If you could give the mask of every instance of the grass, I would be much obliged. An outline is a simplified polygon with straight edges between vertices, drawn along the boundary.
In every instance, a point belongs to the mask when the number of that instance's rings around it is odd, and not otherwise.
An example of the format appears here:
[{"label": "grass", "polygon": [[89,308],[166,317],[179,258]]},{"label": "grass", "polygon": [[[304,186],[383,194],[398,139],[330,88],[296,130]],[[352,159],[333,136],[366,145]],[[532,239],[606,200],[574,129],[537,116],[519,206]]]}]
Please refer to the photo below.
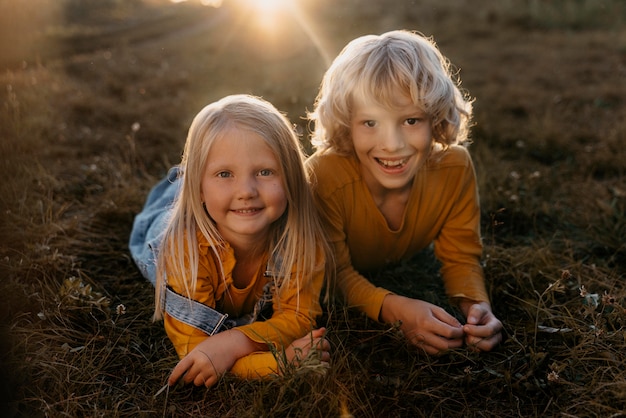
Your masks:
[{"label": "grass", "polygon": [[[5,300],[0,306],[1,383],[5,415],[14,417],[111,416],[187,416],[260,417],[265,416],[416,417],[599,417],[626,415],[626,288],[626,185],[624,137],[626,45],[625,6],[619,0],[546,2],[488,2],[384,1],[300,2],[309,32],[320,35],[313,43],[295,17],[279,26],[283,33],[267,39],[258,32],[253,13],[243,14],[234,0],[217,9],[154,0],[118,1],[36,0],[26,3],[10,0],[0,5],[1,56],[0,88],[0,211],[0,288]],[[415,29],[435,37],[441,49],[459,69],[466,89],[477,99],[472,151],[479,177],[485,247],[484,266],[495,312],[505,325],[505,342],[488,355],[458,349],[438,358],[425,357],[406,345],[393,326],[374,323],[356,312],[336,307],[325,318],[333,348],[332,366],[325,374],[296,372],[267,381],[242,381],[227,375],[212,390],[178,386],[156,396],[177,358],[161,324],[151,322],[153,290],[133,265],[126,246],[132,222],[152,184],[179,158],[190,119],[203,105],[229,93],[246,92],[264,96],[286,112],[306,138],[305,109],[310,109],[326,63],[348,40],[365,33],[377,33],[396,28]],[[414,259],[390,268],[371,279],[392,289],[449,307],[437,279],[437,264],[427,250]]]}]

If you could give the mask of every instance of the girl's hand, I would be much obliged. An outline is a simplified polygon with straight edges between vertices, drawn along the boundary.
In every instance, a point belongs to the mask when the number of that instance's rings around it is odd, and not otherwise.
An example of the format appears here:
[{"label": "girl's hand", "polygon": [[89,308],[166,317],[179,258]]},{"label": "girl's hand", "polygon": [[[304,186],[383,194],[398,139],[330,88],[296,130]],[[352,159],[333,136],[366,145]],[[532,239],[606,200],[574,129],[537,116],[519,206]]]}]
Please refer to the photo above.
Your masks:
[{"label": "girl's hand", "polygon": [[502,338],[501,332],[503,327],[501,322],[495,316],[492,312],[489,304],[485,302],[476,302],[464,299],[460,304],[461,309],[464,313],[467,319],[463,329],[467,345],[477,351],[489,351],[501,342]]},{"label": "girl's hand", "polygon": [[216,384],[223,373],[231,369],[236,360],[252,352],[256,351],[259,347],[243,333],[234,329],[231,329],[208,337],[200,343],[179,362],[172,372],[167,382],[171,387],[181,378],[186,383],[192,383],[198,386],[204,385],[208,388]]},{"label": "girl's hand", "polygon": [[286,348],[285,355],[288,362],[295,365],[299,365],[301,361],[305,359],[310,355],[315,354],[323,365],[328,365],[330,360],[330,342],[324,337],[326,330],[325,328],[320,328],[310,332],[309,334],[294,341]]},{"label": "girl's hand", "polygon": [[385,297],[381,311],[381,320],[390,323],[401,322],[400,329],[408,340],[413,344],[429,354],[441,354],[447,350],[463,346],[464,333],[461,323],[442,308],[424,301],[391,294]]}]

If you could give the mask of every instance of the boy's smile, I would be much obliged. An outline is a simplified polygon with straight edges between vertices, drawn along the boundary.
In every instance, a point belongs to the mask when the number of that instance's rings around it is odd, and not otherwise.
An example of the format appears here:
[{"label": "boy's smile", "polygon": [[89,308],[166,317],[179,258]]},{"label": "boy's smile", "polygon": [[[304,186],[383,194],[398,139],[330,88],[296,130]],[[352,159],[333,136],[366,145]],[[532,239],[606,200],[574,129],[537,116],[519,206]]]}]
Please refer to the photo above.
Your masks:
[{"label": "boy's smile", "polygon": [[409,97],[399,94],[395,106],[387,106],[358,96],[353,99],[353,115],[351,119],[351,132],[355,151],[361,166],[361,170],[368,188],[375,197],[383,195],[391,191],[402,192],[410,189],[413,179],[430,154],[432,139],[432,135],[430,119],[421,108],[413,104]]},{"label": "boy's smile", "polygon": [[400,159],[396,160],[386,159],[376,159],[380,165],[381,164],[384,167],[388,169],[396,168],[400,168],[407,164],[408,159]]}]

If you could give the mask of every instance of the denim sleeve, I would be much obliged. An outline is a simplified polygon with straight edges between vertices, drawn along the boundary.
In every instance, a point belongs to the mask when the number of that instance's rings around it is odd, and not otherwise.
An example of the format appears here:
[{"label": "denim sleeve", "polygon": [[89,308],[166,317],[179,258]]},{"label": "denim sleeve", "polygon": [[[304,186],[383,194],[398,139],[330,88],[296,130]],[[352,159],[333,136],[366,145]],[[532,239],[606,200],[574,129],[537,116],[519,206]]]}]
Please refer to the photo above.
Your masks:
[{"label": "denim sleeve", "polygon": [[156,286],[156,255],[159,249],[171,212],[172,205],[178,194],[181,181],[179,177],[179,167],[174,167],[169,171],[167,176],[154,186],[148,196],[142,211],[135,217],[129,240],[129,248],[132,258],[144,277]]},{"label": "denim sleeve", "polygon": [[220,329],[228,316],[227,314],[222,314],[215,310],[203,304],[178,294],[167,286],[165,293],[165,311],[171,316],[179,321],[194,327],[204,332],[210,336],[220,331]]}]

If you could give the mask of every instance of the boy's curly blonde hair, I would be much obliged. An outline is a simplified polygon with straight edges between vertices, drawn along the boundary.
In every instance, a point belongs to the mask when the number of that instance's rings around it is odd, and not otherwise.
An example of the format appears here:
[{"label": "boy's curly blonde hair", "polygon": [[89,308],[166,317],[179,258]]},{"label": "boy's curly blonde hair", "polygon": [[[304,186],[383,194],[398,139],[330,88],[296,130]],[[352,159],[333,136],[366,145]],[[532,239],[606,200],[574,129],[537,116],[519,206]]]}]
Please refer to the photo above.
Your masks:
[{"label": "boy's curly blonde hair", "polygon": [[313,126],[311,142],[320,151],[333,151],[344,155],[353,154],[353,148],[350,129],[354,95],[361,97],[392,108],[398,91],[403,92],[431,118],[434,141],[445,147],[466,141],[468,137],[468,126],[472,116],[472,100],[463,95],[459,87],[460,82],[454,79],[449,61],[441,54],[433,40],[415,32],[397,30],[378,35],[366,35],[351,41],[335,59],[325,74],[313,110],[308,116]]}]

